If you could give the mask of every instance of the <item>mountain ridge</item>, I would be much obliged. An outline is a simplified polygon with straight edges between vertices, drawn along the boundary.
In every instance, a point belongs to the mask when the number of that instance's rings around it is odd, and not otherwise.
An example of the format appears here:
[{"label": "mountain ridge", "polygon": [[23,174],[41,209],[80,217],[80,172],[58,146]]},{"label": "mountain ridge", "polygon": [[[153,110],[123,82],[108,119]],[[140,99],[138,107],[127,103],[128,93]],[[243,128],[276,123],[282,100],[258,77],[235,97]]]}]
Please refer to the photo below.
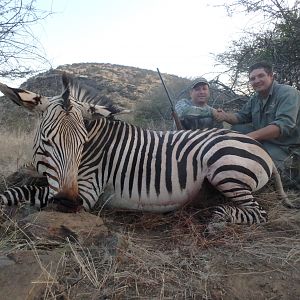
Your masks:
[{"label": "mountain ridge", "polygon": [[[124,108],[132,111],[132,120],[138,115],[137,119],[141,121],[144,119],[143,126],[148,126],[150,121],[156,119],[171,120],[171,110],[169,102],[161,81],[158,72],[140,68],[107,63],[75,63],[58,66],[56,69],[51,69],[33,76],[23,83],[20,88],[45,96],[50,97],[60,95],[62,91],[62,73],[65,72],[84,84],[93,87],[99,92],[99,96],[107,98],[113,103]],[[0,126],[11,129],[15,129],[32,128],[35,117],[29,112],[22,107],[17,106],[4,96],[0,103],[1,114],[0,115]],[[215,82],[211,82],[210,86],[211,94],[209,103],[215,107],[222,107],[232,111],[233,106],[240,107],[245,101],[235,94],[229,89]],[[188,97],[188,88],[193,80],[166,73],[161,73],[163,79],[174,102],[179,98]],[[141,126],[141,122],[137,123]],[[233,99],[234,103],[230,100]]]},{"label": "mountain ridge", "polygon": [[[136,102],[143,101],[143,97],[162,84],[157,72],[150,70],[127,66],[118,65],[107,63],[76,63],[72,64],[66,64],[39,74],[30,78],[20,86],[23,88],[50,97],[60,94],[62,89],[61,78],[62,71],[75,77],[79,81],[84,83],[97,89],[101,95],[109,98],[115,103],[132,109],[135,106]],[[191,80],[174,75],[164,73],[162,75],[166,83],[174,81],[182,81],[188,85]]]}]

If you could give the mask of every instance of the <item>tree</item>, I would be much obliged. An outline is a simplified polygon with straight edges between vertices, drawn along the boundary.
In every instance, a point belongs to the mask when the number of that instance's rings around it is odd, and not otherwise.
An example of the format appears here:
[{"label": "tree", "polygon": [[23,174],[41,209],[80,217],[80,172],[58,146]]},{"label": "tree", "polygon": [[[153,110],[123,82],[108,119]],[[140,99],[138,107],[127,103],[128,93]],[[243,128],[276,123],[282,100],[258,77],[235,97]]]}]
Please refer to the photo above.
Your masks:
[{"label": "tree", "polygon": [[[171,112],[172,112],[171,105],[169,101],[165,90],[161,84],[152,88],[145,97],[145,101],[138,103],[134,111],[133,118],[132,122],[136,125],[146,128],[156,130],[170,130],[174,128],[174,121]],[[185,95],[187,88],[191,85],[191,80],[174,76],[175,77],[165,80],[172,101],[174,105],[177,100]]]},{"label": "tree", "polygon": [[273,64],[275,73],[279,82],[293,85],[300,90],[300,1],[295,1],[293,5],[289,5],[287,1],[281,0],[267,0],[263,1],[251,0],[234,0],[224,5],[229,14],[242,12],[248,14],[258,14],[263,15],[264,20],[259,29],[263,28],[267,28],[266,30],[245,32],[243,37],[238,40],[233,41],[228,51],[217,55],[216,60],[228,67],[227,73],[231,76],[233,86],[239,85],[245,87],[246,83],[245,76],[250,65],[258,61],[263,60],[267,61]]},{"label": "tree", "polygon": [[32,26],[43,20],[52,13],[37,9],[35,5],[35,0],[2,0],[0,3],[0,63],[1,67],[0,72],[0,76],[12,78],[22,77],[34,73],[36,67],[38,62],[45,64],[47,61],[43,53],[43,49],[34,35],[32,31]]}]

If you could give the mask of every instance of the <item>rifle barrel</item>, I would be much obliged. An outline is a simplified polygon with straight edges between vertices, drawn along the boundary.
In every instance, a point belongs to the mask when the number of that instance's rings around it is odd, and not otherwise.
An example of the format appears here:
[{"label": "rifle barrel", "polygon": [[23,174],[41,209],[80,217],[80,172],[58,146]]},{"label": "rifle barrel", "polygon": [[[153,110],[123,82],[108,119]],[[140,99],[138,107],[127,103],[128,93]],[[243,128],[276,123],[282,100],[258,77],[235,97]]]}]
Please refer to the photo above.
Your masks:
[{"label": "rifle barrel", "polygon": [[162,77],[160,72],[158,68],[157,67],[157,71],[159,75],[161,81],[168,97],[169,101],[171,105],[171,107],[172,115],[176,125],[176,127],[178,130],[182,130],[183,128],[183,127],[179,118],[176,111],[175,111],[173,102],[171,98],[167,88]]},{"label": "rifle barrel", "polygon": [[159,75],[161,81],[165,90],[167,95],[170,102],[172,111],[174,111],[174,105],[171,98],[167,88],[162,77],[160,72],[158,68],[157,67],[157,71]]}]

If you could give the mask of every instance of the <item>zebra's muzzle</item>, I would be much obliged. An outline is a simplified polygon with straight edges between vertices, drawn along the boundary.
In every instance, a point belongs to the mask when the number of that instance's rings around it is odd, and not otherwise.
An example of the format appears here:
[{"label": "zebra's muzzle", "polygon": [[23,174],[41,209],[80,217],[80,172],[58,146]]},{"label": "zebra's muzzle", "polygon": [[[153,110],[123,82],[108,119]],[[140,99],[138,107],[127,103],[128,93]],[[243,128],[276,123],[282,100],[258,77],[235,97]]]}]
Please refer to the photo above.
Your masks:
[{"label": "zebra's muzzle", "polygon": [[58,211],[68,213],[75,213],[83,209],[83,202],[81,198],[80,197],[76,198],[78,199],[72,200],[65,198],[54,196],[52,199],[51,203],[55,204]]}]

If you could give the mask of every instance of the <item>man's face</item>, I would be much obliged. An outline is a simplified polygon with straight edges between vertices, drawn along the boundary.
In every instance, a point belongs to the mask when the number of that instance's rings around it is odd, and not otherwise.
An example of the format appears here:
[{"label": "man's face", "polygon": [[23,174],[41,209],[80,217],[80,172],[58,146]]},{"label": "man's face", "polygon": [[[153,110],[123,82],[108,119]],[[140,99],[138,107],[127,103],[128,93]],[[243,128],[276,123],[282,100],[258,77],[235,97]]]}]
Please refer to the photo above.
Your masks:
[{"label": "man's face", "polygon": [[206,84],[198,84],[191,90],[190,94],[193,104],[197,105],[198,106],[202,106],[206,104],[207,104],[210,95],[209,86]]},{"label": "man's face", "polygon": [[259,68],[252,71],[249,75],[249,81],[255,91],[262,95],[267,96],[268,93],[271,86],[273,82],[273,74],[268,74],[263,68]]}]

